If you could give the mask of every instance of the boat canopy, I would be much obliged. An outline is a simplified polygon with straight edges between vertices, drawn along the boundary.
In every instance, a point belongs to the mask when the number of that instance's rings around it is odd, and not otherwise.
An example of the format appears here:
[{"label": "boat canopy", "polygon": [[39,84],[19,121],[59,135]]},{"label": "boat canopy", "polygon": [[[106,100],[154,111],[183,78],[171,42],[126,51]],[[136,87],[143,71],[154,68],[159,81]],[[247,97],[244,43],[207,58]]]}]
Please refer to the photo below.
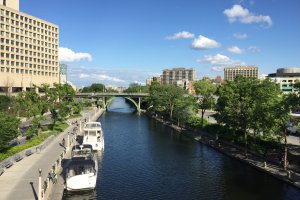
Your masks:
[{"label": "boat canopy", "polygon": [[70,168],[81,167],[95,167],[95,162],[93,160],[77,159],[72,159],[72,161],[70,162],[68,167]]}]

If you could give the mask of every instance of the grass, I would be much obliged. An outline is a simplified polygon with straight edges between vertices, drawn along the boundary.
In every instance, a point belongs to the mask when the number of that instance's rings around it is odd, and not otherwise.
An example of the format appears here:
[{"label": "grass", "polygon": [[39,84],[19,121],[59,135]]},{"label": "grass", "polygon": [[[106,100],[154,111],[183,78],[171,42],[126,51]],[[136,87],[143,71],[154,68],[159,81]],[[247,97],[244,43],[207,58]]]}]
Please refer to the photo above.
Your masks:
[{"label": "grass", "polygon": [[52,131],[48,130],[43,132],[42,131],[40,135],[34,137],[26,142],[26,143],[21,145],[15,146],[9,149],[5,152],[4,153],[0,153],[0,161],[1,161],[20,152],[21,152],[26,149],[36,146],[40,144],[52,135],[56,136],[57,135],[61,132],[68,127],[68,124],[58,121],[55,125],[53,130]]},{"label": "grass", "polygon": [[75,114],[71,116],[67,119],[71,119],[78,118],[82,116],[81,114]]}]

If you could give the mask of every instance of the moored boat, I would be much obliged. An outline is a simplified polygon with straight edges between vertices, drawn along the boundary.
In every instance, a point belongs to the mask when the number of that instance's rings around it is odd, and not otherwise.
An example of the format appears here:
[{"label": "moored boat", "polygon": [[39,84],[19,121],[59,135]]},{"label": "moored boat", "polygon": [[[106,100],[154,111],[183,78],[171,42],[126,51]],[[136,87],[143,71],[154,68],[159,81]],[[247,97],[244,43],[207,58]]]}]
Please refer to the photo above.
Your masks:
[{"label": "moored boat", "polygon": [[104,137],[102,127],[100,122],[87,122],[84,126],[84,131],[83,142],[84,146],[86,144],[92,145],[93,150],[99,151],[100,150],[104,149]]},{"label": "moored boat", "polygon": [[66,171],[66,187],[67,191],[79,191],[90,190],[95,189],[96,185],[97,175],[98,166],[97,155],[93,154],[93,153],[91,145],[75,145],[72,150],[72,157]]}]

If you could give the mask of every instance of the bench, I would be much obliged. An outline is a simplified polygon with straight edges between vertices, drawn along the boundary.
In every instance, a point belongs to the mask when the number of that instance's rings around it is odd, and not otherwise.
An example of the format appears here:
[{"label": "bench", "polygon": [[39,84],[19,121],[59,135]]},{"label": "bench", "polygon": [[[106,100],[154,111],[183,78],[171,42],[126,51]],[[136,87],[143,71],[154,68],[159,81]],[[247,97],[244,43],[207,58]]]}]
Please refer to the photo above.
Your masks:
[{"label": "bench", "polygon": [[17,162],[23,159],[23,156],[19,154],[18,153],[15,157],[15,161]]},{"label": "bench", "polygon": [[29,156],[33,154],[32,150],[27,150],[25,153],[26,156]]},{"label": "bench", "polygon": [[8,160],[4,162],[4,166],[7,168],[11,167],[13,164],[14,163],[10,160]]}]

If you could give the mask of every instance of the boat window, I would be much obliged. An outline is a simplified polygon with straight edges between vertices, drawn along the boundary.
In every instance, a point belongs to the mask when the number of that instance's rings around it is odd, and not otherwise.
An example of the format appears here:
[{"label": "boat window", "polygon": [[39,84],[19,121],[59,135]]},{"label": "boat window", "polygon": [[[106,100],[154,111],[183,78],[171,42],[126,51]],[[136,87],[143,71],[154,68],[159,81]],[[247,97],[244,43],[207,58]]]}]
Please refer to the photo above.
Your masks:
[{"label": "boat window", "polygon": [[89,135],[92,136],[96,136],[96,131],[89,131]]}]

